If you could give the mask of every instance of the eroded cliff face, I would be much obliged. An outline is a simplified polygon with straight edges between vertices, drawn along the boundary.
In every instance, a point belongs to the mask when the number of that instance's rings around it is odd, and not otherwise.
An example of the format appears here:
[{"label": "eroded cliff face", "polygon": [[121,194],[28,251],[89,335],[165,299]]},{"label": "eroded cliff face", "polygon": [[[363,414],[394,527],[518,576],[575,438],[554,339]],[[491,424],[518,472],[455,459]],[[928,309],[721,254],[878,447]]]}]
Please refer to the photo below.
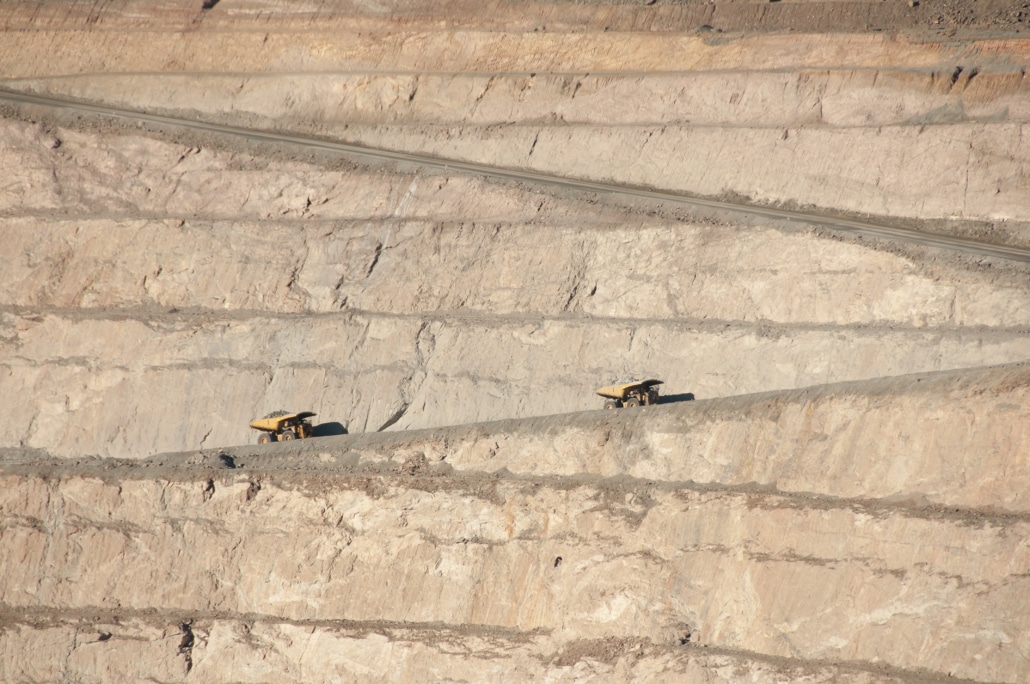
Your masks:
[{"label": "eroded cliff face", "polygon": [[[12,681],[588,681],[916,682],[944,678],[1013,683],[1030,677],[1029,634],[1030,274],[1023,263],[846,235],[821,226],[478,175],[8,103],[0,120],[0,396],[7,398],[0,449],[0,678]],[[156,113],[676,192],[791,206],[1012,246],[1030,246],[1025,19],[1017,2],[787,3],[298,3],[121,0],[92,8],[75,2],[19,2],[0,22],[0,86]],[[248,421],[279,408],[317,411],[318,438],[257,447]],[[659,406],[602,413],[596,387],[639,374],[665,379]]]}]

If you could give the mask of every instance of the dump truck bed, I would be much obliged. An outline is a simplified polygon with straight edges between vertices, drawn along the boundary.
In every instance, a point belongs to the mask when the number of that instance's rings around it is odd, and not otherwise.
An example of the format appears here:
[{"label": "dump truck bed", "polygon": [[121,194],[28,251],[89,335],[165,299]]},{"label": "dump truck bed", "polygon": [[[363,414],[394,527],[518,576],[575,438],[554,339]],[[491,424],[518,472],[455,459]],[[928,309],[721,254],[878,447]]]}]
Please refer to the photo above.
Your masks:
[{"label": "dump truck bed", "polygon": [[257,419],[251,422],[249,426],[254,429],[272,432],[277,432],[285,425],[302,421],[317,414],[313,412],[299,412],[301,413],[288,414],[279,416]]},{"label": "dump truck bed", "polygon": [[597,394],[603,397],[620,400],[626,399],[628,393],[638,390],[646,390],[657,385],[663,384],[663,381],[655,379],[649,379],[647,380],[630,382],[630,383],[612,385],[603,387],[597,390]]}]

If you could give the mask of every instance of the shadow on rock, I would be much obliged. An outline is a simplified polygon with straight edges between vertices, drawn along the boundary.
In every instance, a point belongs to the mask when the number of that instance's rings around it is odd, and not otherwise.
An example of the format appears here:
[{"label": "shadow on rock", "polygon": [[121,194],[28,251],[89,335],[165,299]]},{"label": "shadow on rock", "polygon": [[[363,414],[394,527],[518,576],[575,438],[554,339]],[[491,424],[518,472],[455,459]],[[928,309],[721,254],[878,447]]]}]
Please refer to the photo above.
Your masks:
[{"label": "shadow on rock", "polygon": [[320,437],[349,434],[347,428],[339,422],[325,422],[317,425],[313,427],[311,437]]},{"label": "shadow on rock", "polygon": [[660,403],[671,403],[689,401],[693,401],[695,398],[694,393],[689,393],[673,394],[668,394],[661,396]]}]

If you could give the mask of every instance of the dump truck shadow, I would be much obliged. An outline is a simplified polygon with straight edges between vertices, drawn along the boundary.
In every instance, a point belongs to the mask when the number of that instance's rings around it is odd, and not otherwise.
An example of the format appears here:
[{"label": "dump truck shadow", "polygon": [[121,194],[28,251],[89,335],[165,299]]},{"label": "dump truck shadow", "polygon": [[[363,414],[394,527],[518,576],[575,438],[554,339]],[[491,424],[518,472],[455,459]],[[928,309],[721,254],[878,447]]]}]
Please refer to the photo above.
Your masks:
[{"label": "dump truck shadow", "polygon": [[696,398],[693,393],[682,393],[680,394],[668,394],[660,396],[660,403],[671,403],[687,401],[692,401]]},{"label": "dump truck shadow", "polygon": [[319,424],[313,427],[311,437],[320,437],[349,434],[346,427],[340,423],[333,421]]}]

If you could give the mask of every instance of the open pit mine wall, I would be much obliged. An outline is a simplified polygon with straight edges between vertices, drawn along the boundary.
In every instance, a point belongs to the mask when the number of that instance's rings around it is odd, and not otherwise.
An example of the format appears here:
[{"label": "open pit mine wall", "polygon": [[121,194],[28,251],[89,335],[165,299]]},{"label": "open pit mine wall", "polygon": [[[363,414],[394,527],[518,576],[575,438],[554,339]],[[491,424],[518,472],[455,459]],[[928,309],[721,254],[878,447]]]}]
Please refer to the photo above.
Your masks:
[{"label": "open pit mine wall", "polygon": [[[625,368],[634,360],[668,381],[666,402],[733,394],[715,389],[730,383],[746,391],[802,386],[820,382],[943,367],[965,367],[987,360],[1003,362],[1026,358],[1027,338],[1018,334],[910,332],[858,334],[842,340],[837,333],[815,331],[784,338],[749,329],[723,329],[717,333],[663,324],[601,326],[576,322],[466,324],[452,321],[384,320],[366,316],[315,321],[258,316],[242,321],[194,321],[188,315],[125,320],[106,316],[3,314],[3,329],[11,333],[0,386],[5,396],[35,397],[9,406],[3,447],[35,447],[73,459],[85,454],[138,458],[161,450],[239,445],[257,439],[248,422],[274,408],[314,409],[325,431],[371,432],[400,427],[423,427],[600,408],[603,400],[592,393],[610,377],[611,368]],[[482,355],[485,346],[511,361],[500,366]],[[109,356],[114,349],[125,350],[123,356]]]},{"label": "open pit mine wall", "polygon": [[[887,246],[807,229],[414,169],[320,158],[303,151],[28,109],[5,108],[0,133],[5,185],[0,197],[0,396],[12,397],[0,445],[0,680],[13,681],[504,681],[1007,682],[1030,680],[1028,417],[1030,304],[1025,271],[920,247]],[[0,86],[165,112],[680,191],[903,217],[919,227],[1027,245],[1027,44],[1019,39],[877,34],[699,34],[693,6],[621,7],[565,3],[417,4],[398,23],[347,3],[290,4],[294,13],[240,0],[203,12],[183,1],[14,4],[0,21]],[[278,408],[310,409],[343,436],[250,447],[249,419]],[[599,406],[596,387],[638,372],[663,377],[670,402],[636,411],[562,413]],[[735,12],[914,16],[906,3],[720,3],[705,20]]]},{"label": "open pit mine wall", "polygon": [[0,392],[37,399],[11,406],[0,446],[41,448],[60,456],[95,455],[136,458],[157,452],[245,443],[254,439],[247,422],[274,409],[314,410],[320,421],[355,432],[425,427],[599,408],[595,389],[617,378],[643,373],[663,378],[669,399],[708,398],[905,373],[1020,361],[1029,358],[1030,294],[1024,274],[979,266],[920,249],[892,250],[797,229],[629,213],[624,208],[471,178],[355,167],[328,169],[311,161],[265,158],[224,145],[200,148],[127,132],[104,136],[92,129],[50,128],[14,120],[3,123],[1,155],[12,176],[0,204],[5,269],[0,317]]},{"label": "open pit mine wall", "polygon": [[1030,368],[1021,365],[919,375],[756,396],[373,436],[347,436],[283,445],[160,455],[147,460],[4,461],[0,505],[5,544],[21,551],[0,557],[0,662],[6,679],[101,681],[106,671],[171,681],[285,681],[291,677],[398,682],[416,672],[476,681],[545,676],[577,681],[599,676],[662,681],[693,675],[719,681],[919,681],[949,677],[967,681],[1018,682],[1027,679],[1030,501],[1022,487],[1030,473]]},{"label": "open pit mine wall", "polygon": [[[154,453],[253,441],[247,422],[274,409],[308,410],[353,432],[426,427],[593,408],[595,388],[638,373],[661,377],[674,397],[718,397],[903,373],[1016,362],[1030,358],[1030,296],[1025,277],[917,248],[887,248],[792,227],[680,216],[667,207],[620,208],[602,201],[436,172],[349,164],[229,141],[160,134],[96,120],[56,123],[51,113],[32,111],[1,121],[0,161],[10,173],[0,200],[1,257],[10,276],[0,279],[0,392],[39,399],[15,406],[0,446],[41,448],[60,456],[96,455],[135,458]],[[23,3],[4,18],[0,73],[7,87],[246,125],[303,132],[521,167],[680,190],[938,221],[932,227],[1027,245],[1026,46],[1021,40],[874,34],[697,33],[696,6],[647,8],[660,32],[644,26],[640,7],[495,3],[482,31],[469,28],[469,8],[458,3],[397,7],[396,21],[349,3],[269,9],[265,3],[220,3],[208,13],[176,0],[156,5],[124,1],[94,12],[77,3]],[[746,30],[748,6],[721,3],[703,23],[718,15]],[[777,2],[760,13],[784,17],[801,9]],[[806,7],[840,22],[852,9]],[[918,16],[895,7],[891,20],[910,27]],[[889,10],[882,2],[858,11],[866,20]]]},{"label": "open pit mine wall", "polygon": [[207,149],[123,130],[114,133],[0,121],[0,158],[9,169],[8,184],[0,198],[6,276],[0,283],[2,301],[11,306],[94,309],[158,307],[298,314],[336,313],[344,309],[402,314],[439,311],[553,317],[572,314],[599,319],[679,320],[708,318],[725,321],[932,328],[1026,327],[1030,322],[1026,281],[980,270],[937,253],[852,241],[770,221],[758,226],[742,217],[693,218],[564,195],[558,189],[497,183],[442,171],[326,165],[233,149],[231,137]]},{"label": "open pit mine wall", "polygon": [[[94,32],[42,25],[8,33],[0,64],[6,87],[214,121],[314,134],[375,147],[713,197],[727,196],[855,213],[928,220],[1030,221],[1030,134],[1030,87],[1027,42],[1010,38],[952,39],[886,34],[715,34],[655,32],[611,33],[439,29],[416,26],[304,28],[305,41],[240,17],[241,27],[209,24],[144,32],[114,24]],[[1025,229],[1008,236],[1026,242]]]}]

